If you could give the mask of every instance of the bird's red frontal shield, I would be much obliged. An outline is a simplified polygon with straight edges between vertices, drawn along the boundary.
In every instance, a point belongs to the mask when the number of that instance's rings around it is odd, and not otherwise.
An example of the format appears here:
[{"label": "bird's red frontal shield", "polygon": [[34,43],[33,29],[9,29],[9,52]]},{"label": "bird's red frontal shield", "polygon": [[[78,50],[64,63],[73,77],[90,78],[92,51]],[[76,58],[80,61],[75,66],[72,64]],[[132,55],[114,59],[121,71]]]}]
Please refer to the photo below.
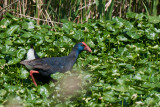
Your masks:
[{"label": "bird's red frontal shield", "polygon": [[92,51],[88,45],[84,42],[81,43],[85,46],[84,49],[85,50],[89,52],[93,52]]}]

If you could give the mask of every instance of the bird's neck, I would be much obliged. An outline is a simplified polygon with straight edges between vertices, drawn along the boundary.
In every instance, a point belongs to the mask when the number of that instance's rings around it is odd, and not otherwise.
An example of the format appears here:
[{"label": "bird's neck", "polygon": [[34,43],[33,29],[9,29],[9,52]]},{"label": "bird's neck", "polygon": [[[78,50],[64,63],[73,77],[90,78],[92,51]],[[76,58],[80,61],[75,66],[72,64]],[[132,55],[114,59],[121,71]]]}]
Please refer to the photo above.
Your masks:
[{"label": "bird's neck", "polygon": [[81,53],[81,51],[74,49],[73,49],[69,55],[70,56],[76,57],[74,58],[77,59],[79,54]]}]

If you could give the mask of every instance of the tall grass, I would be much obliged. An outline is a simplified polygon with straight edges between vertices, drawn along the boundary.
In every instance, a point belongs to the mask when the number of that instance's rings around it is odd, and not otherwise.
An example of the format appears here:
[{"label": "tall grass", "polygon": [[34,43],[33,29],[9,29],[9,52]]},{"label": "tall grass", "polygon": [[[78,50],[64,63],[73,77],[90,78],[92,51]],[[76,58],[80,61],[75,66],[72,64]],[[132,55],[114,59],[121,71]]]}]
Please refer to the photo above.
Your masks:
[{"label": "tall grass", "polygon": [[147,1],[141,0],[1,0],[0,3],[0,18],[2,18],[6,11],[14,14],[15,16],[20,17],[29,17],[34,19],[37,20],[37,24],[44,23],[50,24],[50,25],[54,26],[55,22],[61,22],[62,19],[66,19],[78,23],[84,23],[88,21],[88,19],[99,19],[101,18],[110,19],[113,17],[117,16],[121,17],[125,17],[127,12],[145,13],[149,15],[160,15],[160,2],[157,0],[145,0]]}]

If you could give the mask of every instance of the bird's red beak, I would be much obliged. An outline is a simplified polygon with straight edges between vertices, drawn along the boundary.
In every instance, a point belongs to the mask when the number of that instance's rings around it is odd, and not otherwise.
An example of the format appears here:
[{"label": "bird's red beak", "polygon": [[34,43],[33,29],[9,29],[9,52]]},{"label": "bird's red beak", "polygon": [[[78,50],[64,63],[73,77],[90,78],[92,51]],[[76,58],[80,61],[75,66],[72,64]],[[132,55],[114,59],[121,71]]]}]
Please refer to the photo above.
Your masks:
[{"label": "bird's red beak", "polygon": [[85,45],[87,44],[83,42],[81,43],[85,46],[84,49],[85,51],[92,52],[92,51],[88,45]]}]

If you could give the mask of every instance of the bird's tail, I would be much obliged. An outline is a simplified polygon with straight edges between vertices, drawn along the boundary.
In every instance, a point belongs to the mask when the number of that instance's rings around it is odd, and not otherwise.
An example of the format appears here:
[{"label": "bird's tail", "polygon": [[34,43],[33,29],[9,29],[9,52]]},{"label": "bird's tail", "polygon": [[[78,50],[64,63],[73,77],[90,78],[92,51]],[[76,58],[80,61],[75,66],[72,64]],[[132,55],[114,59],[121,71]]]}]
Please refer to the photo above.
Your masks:
[{"label": "bird's tail", "polygon": [[38,59],[39,57],[35,51],[33,47],[33,45],[29,46],[32,47],[28,50],[27,55],[27,60],[29,60]]}]

